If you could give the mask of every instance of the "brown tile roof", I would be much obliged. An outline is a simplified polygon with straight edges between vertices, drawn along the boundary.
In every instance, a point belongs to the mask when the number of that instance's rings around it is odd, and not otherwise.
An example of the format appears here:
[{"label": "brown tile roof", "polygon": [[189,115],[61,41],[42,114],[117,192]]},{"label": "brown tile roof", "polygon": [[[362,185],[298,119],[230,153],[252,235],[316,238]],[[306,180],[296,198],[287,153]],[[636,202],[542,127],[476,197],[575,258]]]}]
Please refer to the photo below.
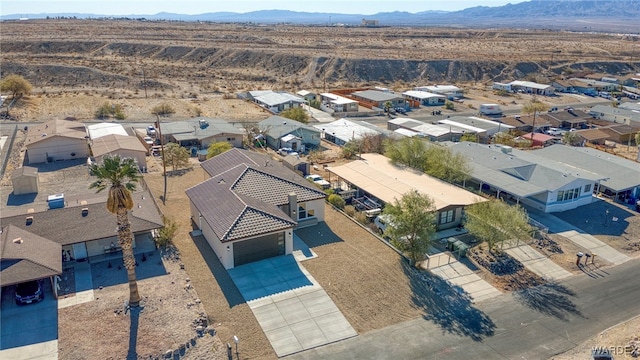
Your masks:
[{"label": "brown tile roof", "polygon": [[209,224],[220,241],[225,242],[268,233],[293,227],[297,223],[277,207],[288,204],[288,193],[296,193],[298,202],[321,199],[326,196],[324,192],[268,156],[245,150],[232,149],[202,163],[203,168],[213,177],[187,190],[186,193],[205,221]]},{"label": "brown tile roof", "polygon": [[[106,200],[101,202],[31,213],[27,215],[33,216],[33,221],[30,225],[26,224],[26,214],[0,218],[1,226],[12,225],[40,236],[45,237],[61,245],[66,245],[99,239],[112,237],[116,235],[116,217],[106,209]],[[148,190],[134,193],[134,207],[129,213],[132,232],[137,233],[157,229],[163,226],[162,217]],[[89,208],[87,216],[82,216],[82,208]]]},{"label": "brown tile roof", "polygon": [[86,141],[87,134],[84,124],[72,121],[62,120],[52,120],[41,124],[32,126],[28,128],[27,135],[25,142],[26,146],[49,139],[53,137],[63,137],[78,140]]},{"label": "brown tile roof", "polygon": [[0,286],[5,286],[48,277],[62,273],[61,245],[50,240],[19,228],[13,225],[8,225],[2,229],[0,244],[0,260],[1,264],[0,277]]},{"label": "brown tile roof", "polygon": [[146,153],[147,149],[136,136],[126,136],[114,134],[110,134],[93,140],[93,144],[91,146],[93,156],[97,157],[114,152],[118,150],[131,150]]}]

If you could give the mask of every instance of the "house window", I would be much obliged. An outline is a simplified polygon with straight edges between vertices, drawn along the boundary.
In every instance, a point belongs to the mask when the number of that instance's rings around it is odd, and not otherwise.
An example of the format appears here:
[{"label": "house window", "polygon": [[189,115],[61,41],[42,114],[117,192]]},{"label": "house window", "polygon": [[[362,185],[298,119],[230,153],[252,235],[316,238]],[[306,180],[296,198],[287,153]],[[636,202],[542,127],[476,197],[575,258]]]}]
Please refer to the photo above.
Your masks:
[{"label": "house window", "polygon": [[591,190],[591,184],[588,184],[584,186],[584,191],[585,193],[589,193]]},{"label": "house window", "polygon": [[564,191],[558,191],[557,201],[559,202],[563,200]]},{"label": "house window", "polygon": [[315,217],[315,210],[313,209],[307,209],[307,207],[306,203],[300,203],[302,204],[298,204],[298,220],[301,220],[310,218]]},{"label": "house window", "polygon": [[445,224],[453,222],[454,218],[454,210],[447,210],[449,211],[444,211],[440,212],[440,224]]},{"label": "house window", "polygon": [[564,197],[564,201],[570,200],[572,197],[573,193],[573,189],[565,191]]},{"label": "house window", "polygon": [[574,199],[578,198],[580,194],[581,190],[581,188],[576,188],[575,190],[574,188],[573,197]]}]

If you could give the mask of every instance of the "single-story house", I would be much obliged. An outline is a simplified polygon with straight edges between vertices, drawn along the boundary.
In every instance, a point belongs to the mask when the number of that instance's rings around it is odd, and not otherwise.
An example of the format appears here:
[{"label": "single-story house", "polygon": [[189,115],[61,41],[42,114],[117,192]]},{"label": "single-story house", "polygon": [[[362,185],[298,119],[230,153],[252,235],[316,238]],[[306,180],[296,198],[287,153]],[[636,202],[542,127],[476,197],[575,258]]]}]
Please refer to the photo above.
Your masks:
[{"label": "single-story house", "polygon": [[320,131],[324,139],[337,145],[342,146],[353,140],[359,140],[367,136],[388,135],[388,133],[383,129],[363,121],[352,121],[343,118],[329,123],[324,123],[313,126]]},{"label": "single-story house", "polygon": [[609,135],[605,132],[599,129],[586,129],[584,130],[577,130],[575,133],[586,142],[599,145],[604,145],[606,140],[609,138]]},{"label": "single-story house", "polygon": [[464,91],[460,88],[456,86],[452,85],[434,85],[430,86],[424,86],[416,87],[412,90],[423,91],[432,93],[446,96],[450,100],[462,98],[464,97]]},{"label": "single-story house", "polygon": [[524,81],[516,80],[509,83],[494,83],[493,89],[498,90],[503,90],[511,92],[520,92],[530,94],[542,95],[547,96],[551,95],[555,92],[555,88],[551,85],[541,84],[529,81]]},{"label": "single-story house", "polygon": [[[63,199],[64,207],[46,210],[42,209],[20,211],[12,211],[13,215],[0,218],[3,226],[13,226],[58,244],[62,248],[56,252],[56,257],[60,258],[61,251],[63,261],[77,260],[112,252],[117,248],[116,217],[106,209],[106,195],[103,201],[87,201],[71,202]],[[162,216],[150,192],[146,191],[133,192],[134,208],[128,212],[132,231],[135,237],[134,244],[137,250],[144,252],[155,249],[152,233],[163,227]]]},{"label": "single-story house", "polygon": [[609,136],[608,140],[623,144],[629,144],[630,142],[634,142],[635,136],[640,131],[640,127],[633,127],[633,126],[618,124],[620,125],[612,125],[598,128]]},{"label": "single-story house", "polygon": [[555,212],[569,210],[591,203],[594,190],[605,177],[591,172],[560,163],[558,159],[551,159],[535,155],[535,152],[564,145],[555,145],[535,151],[527,151],[519,150],[506,146],[486,145],[467,142],[462,142],[449,146],[453,151],[466,157],[471,167],[470,179],[465,182],[465,187],[473,187],[479,190],[516,203],[522,203],[544,212]]},{"label": "single-story house", "polygon": [[387,129],[394,131],[401,129],[409,130],[415,133],[417,135],[411,135],[426,138],[433,142],[444,141],[459,141],[462,134],[462,132],[446,125],[436,124],[431,124],[409,118],[405,118],[397,117],[399,118],[392,119],[387,122]]},{"label": "single-story house", "polygon": [[125,129],[121,124],[115,123],[111,123],[103,122],[97,124],[87,125],[86,127],[88,135],[90,140],[95,140],[101,137],[109,135],[116,135],[127,136],[129,135]]},{"label": "single-story house", "polygon": [[295,152],[299,151],[304,151],[304,146],[302,142],[302,138],[299,137],[292,134],[290,134],[283,136],[280,140],[280,144],[282,148],[289,148]]},{"label": "single-story house", "polygon": [[99,137],[91,142],[91,147],[92,155],[97,162],[101,162],[105,155],[118,155],[122,158],[133,158],[140,169],[147,169],[146,158],[148,150],[137,137],[111,134]]},{"label": "single-story house", "polygon": [[618,85],[614,83],[582,78],[572,78],[564,80],[556,80],[551,84],[557,90],[563,92],[574,92],[591,95],[596,95],[602,91],[614,91],[617,89]]},{"label": "single-story house", "polygon": [[636,127],[640,127],[640,112],[636,112],[631,110],[620,108],[616,108],[611,106],[605,105],[595,105],[590,109],[589,114],[597,119],[608,121],[618,124],[623,124],[632,126]]},{"label": "single-story house", "polygon": [[412,104],[412,107],[418,107],[419,105],[426,106],[435,106],[444,105],[446,101],[446,96],[438,94],[422,91],[410,90],[402,93],[402,94],[408,103]]},{"label": "single-story house", "polygon": [[301,90],[297,92],[296,95],[302,98],[308,102],[314,100],[316,100],[316,94],[312,92],[305,90]]},{"label": "single-story house", "polygon": [[288,135],[293,135],[301,139],[304,146],[304,148],[297,152],[303,152],[309,149],[315,149],[320,145],[321,139],[321,131],[312,126],[310,126],[297,121],[274,115],[258,123],[258,127],[265,137],[268,145],[271,148],[277,150],[284,147],[282,144],[282,138]]},{"label": "single-story house", "polygon": [[359,112],[359,102],[342,96],[331,93],[321,93],[321,109],[330,113],[337,112]]},{"label": "single-story house", "polygon": [[555,145],[545,148],[532,151],[532,153],[540,157],[565,164],[573,168],[580,170],[580,173],[596,173],[602,180],[597,191],[620,200],[620,197],[637,199],[640,198],[640,167],[636,162],[602,151],[593,148],[583,147],[572,147],[561,145]]},{"label": "single-story house", "polygon": [[579,110],[568,109],[563,111],[551,112],[543,113],[538,115],[538,119],[542,118],[550,123],[552,127],[567,128],[573,129],[586,128],[589,121],[592,117],[591,115],[583,111]]},{"label": "single-story house", "polygon": [[269,156],[245,150],[232,149],[200,164],[211,178],[185,191],[190,200],[191,218],[227,270],[240,265],[280,255],[290,254],[293,250],[293,229],[301,227],[312,226],[324,220],[325,193],[316,186],[274,160]]},{"label": "single-story house", "polygon": [[306,101],[300,97],[286,92],[275,92],[271,90],[267,90],[265,91],[252,91],[248,92],[249,97],[254,102],[275,114],[288,109],[301,106]]},{"label": "single-story house", "polygon": [[13,190],[13,195],[21,195],[25,194],[38,193],[39,188],[38,173],[38,169],[34,167],[24,166],[14,170],[11,175],[12,184]]},{"label": "single-story house", "polygon": [[384,91],[374,90],[365,90],[361,91],[357,91],[350,94],[355,99],[361,102],[361,105],[368,107],[375,107],[380,109],[384,109],[386,103],[389,102],[391,105],[391,107],[405,107],[405,100],[403,96],[393,93]]},{"label": "single-story house", "polygon": [[368,154],[360,155],[361,160],[356,160],[340,166],[331,166],[327,168],[332,178],[337,177],[343,182],[341,186],[348,189],[357,188],[356,198],[363,196],[371,196],[387,204],[393,204],[396,200],[400,200],[402,196],[412,190],[416,190],[422,194],[427,195],[434,201],[437,223],[437,230],[442,230],[458,226],[462,219],[463,208],[474,203],[484,201],[480,196],[411,168],[392,164],[389,158],[379,154]]},{"label": "single-story house", "polygon": [[0,236],[0,287],[18,284],[30,281],[51,278],[62,273],[62,257],[60,256],[62,249],[60,244],[50,240],[45,237],[39,236],[14,225],[10,224],[2,228]]},{"label": "single-story house", "polygon": [[514,129],[520,131],[529,132],[533,131],[533,127],[544,130],[552,126],[548,119],[540,116],[542,114],[532,115],[534,114],[528,115],[520,115],[508,116],[498,119],[503,123],[514,127]]},{"label": "single-story house", "polygon": [[496,121],[481,118],[472,116],[454,116],[449,118],[437,121],[441,124],[452,127],[452,129],[460,130],[466,133],[472,133],[477,135],[481,141],[486,142],[494,135],[499,132],[508,132],[515,127]]},{"label": "single-story house", "polygon": [[549,146],[555,144],[556,140],[557,139],[553,136],[549,135],[540,133],[528,133],[520,136],[522,137],[521,138],[532,141],[532,146],[541,146],[539,147]]},{"label": "single-story house", "polygon": [[196,147],[200,149],[206,149],[211,144],[215,142],[227,142],[236,147],[243,147],[244,130],[233,125],[223,119],[198,117],[183,121],[170,122],[161,124],[161,132],[164,143],[174,142],[186,147]]},{"label": "single-story house", "polygon": [[28,129],[25,142],[27,163],[32,164],[49,162],[63,160],[80,159],[89,157],[89,146],[87,140],[88,136],[84,124],[72,121],[62,120],[52,120],[38,125],[30,126]]}]

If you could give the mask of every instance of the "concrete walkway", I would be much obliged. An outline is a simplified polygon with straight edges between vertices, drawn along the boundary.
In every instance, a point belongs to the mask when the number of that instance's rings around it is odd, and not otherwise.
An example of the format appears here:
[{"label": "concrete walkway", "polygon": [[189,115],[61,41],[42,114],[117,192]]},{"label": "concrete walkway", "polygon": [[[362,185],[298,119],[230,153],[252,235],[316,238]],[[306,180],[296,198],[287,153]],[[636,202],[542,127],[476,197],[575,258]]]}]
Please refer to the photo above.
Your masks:
[{"label": "concrete walkway", "polygon": [[[435,275],[439,277],[463,288],[473,298],[475,302],[478,302],[499,296],[501,292],[480,277],[463,264],[452,257],[447,253],[441,253],[441,255],[430,256],[430,266],[429,270]],[[441,266],[431,267],[433,263]],[[441,257],[450,257],[445,260]]]},{"label": "concrete walkway", "polygon": [[337,120],[329,114],[323,111],[309,106],[305,106],[304,108],[310,113],[311,117],[318,121],[318,122],[325,123],[333,122],[333,121]]},{"label": "concrete walkway", "polygon": [[246,301],[278,356],[281,357],[358,335],[328,295],[306,269],[297,263],[293,256],[287,255],[268,259],[240,266],[228,271],[231,277]]},{"label": "concrete walkway", "polygon": [[550,233],[555,233],[562,236],[591,253],[595,253],[599,257],[615,265],[623,264],[631,259],[627,256],[619,252],[610,246],[599,240],[591,235],[567,222],[549,213],[543,213],[537,210],[527,207],[527,211],[530,217],[548,227]]},{"label": "concrete walkway", "polygon": [[74,264],[75,278],[75,286],[76,291],[75,296],[64,298],[58,298],[58,309],[60,309],[79,304],[85,303],[94,300],[94,294],[92,277],[91,264],[87,261],[82,262],[77,262]]},{"label": "concrete walkway", "polygon": [[506,250],[507,253],[520,262],[528,269],[534,273],[548,280],[558,280],[566,278],[572,275],[572,274],[555,263],[550,259],[538,252],[530,246],[525,244],[520,245]]}]

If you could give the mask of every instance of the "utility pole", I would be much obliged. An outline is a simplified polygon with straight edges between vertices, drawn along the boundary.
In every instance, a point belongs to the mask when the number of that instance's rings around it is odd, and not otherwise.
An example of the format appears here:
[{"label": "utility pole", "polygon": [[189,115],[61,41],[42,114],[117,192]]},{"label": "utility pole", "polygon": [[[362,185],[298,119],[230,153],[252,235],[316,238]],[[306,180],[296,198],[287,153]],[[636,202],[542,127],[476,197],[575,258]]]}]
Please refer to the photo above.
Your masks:
[{"label": "utility pole", "polygon": [[146,75],[145,71],[144,66],[142,66],[143,80],[143,84],[145,95],[145,100],[147,97],[147,88]]},{"label": "utility pole", "polygon": [[158,135],[160,139],[161,153],[163,166],[164,188],[163,196],[162,201],[164,206],[166,204],[167,188],[167,181],[166,162],[164,144],[162,135],[161,130],[160,120],[158,114],[156,114],[157,122],[157,135]]}]

